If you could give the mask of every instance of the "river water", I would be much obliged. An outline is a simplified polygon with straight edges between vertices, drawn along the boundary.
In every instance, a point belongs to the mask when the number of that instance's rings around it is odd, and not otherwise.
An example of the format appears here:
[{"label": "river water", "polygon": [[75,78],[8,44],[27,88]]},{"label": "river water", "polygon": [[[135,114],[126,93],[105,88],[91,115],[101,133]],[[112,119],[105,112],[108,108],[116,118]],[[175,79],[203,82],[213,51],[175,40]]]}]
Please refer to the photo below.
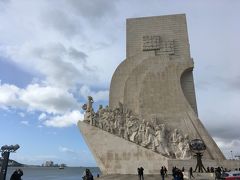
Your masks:
[{"label": "river water", "polygon": [[[85,169],[86,168],[80,167],[65,167],[64,169],[60,169],[56,167],[20,167],[23,171],[24,175],[22,177],[23,180],[82,180],[82,176]],[[7,175],[6,180],[9,180],[11,175],[15,170],[17,168],[9,167],[7,171]],[[93,175],[95,176],[98,174],[100,174],[100,172],[99,168],[89,168]]]}]

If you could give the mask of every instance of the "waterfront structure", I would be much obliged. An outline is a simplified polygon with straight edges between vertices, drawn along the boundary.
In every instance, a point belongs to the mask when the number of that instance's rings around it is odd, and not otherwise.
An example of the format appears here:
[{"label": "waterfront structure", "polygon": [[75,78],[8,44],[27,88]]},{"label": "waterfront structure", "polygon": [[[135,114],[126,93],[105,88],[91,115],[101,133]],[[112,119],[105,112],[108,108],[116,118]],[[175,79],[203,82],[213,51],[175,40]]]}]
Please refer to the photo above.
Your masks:
[{"label": "waterfront structure", "polygon": [[53,167],[54,166],[54,162],[49,160],[50,161],[46,161],[44,165],[46,167]]},{"label": "waterfront structure", "polygon": [[168,167],[169,169],[173,166],[186,167],[195,166],[195,162],[189,146],[189,142],[194,139],[201,139],[206,145],[206,151],[204,152],[203,161],[208,166],[228,165],[229,166],[239,166],[239,162],[231,162],[226,160],[223,154],[205,128],[198,117],[197,106],[195,95],[194,82],[192,73],[194,65],[193,60],[190,54],[190,49],[187,31],[186,17],[183,13],[176,15],[172,15],[152,17],[134,18],[127,20],[127,44],[126,59],[119,65],[114,73],[111,81],[109,99],[109,106],[103,108],[101,105],[97,111],[93,110],[94,97],[88,96],[88,103],[82,107],[85,111],[84,122],[79,122],[78,125],[103,174],[135,174],[138,167],[144,166],[146,174],[155,174],[159,173],[159,167],[164,166]]}]

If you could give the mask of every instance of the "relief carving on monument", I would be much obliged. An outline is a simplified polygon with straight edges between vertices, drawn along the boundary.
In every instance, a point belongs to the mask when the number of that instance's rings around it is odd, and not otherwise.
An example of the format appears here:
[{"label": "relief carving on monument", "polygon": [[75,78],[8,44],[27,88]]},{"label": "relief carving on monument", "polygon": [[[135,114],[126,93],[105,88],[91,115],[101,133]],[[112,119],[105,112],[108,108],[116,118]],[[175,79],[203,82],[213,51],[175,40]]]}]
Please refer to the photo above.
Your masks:
[{"label": "relief carving on monument", "polygon": [[149,51],[156,50],[160,49],[161,39],[161,37],[159,36],[143,36],[143,51]]},{"label": "relief carving on monument", "polygon": [[155,55],[159,55],[164,54],[173,55],[174,53],[174,40],[168,40],[164,41],[160,36],[155,36],[157,35],[152,36],[146,35],[148,36],[143,36],[142,47],[143,51],[155,51]]},{"label": "relief carving on monument", "polygon": [[178,129],[171,130],[164,124],[159,124],[156,117],[154,117],[148,121],[144,119],[138,118],[140,117],[127,108],[119,101],[118,107],[111,109],[107,106],[104,109],[102,105],[100,105],[96,113],[91,105],[94,103],[92,96],[88,96],[88,103],[83,105],[82,109],[85,111],[84,118],[84,122],[97,127],[112,134],[125,139],[125,140],[130,141],[155,152],[167,157],[175,159],[189,159],[192,157],[189,146],[189,137],[187,134],[183,136]]}]

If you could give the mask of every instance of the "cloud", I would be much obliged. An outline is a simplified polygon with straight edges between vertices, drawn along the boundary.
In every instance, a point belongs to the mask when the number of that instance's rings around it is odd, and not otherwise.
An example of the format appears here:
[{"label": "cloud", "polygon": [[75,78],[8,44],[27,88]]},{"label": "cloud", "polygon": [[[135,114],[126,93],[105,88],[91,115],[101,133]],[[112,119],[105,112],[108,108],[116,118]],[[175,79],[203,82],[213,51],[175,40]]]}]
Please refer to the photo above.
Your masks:
[{"label": "cloud", "polygon": [[28,125],[29,125],[29,122],[27,121],[21,121],[21,124]]},{"label": "cloud", "polygon": [[10,2],[10,0],[0,0],[0,11],[1,9],[0,13],[5,10],[6,4],[7,6]]},{"label": "cloud", "polygon": [[102,101],[107,101],[109,97],[109,91],[107,90],[92,91],[88,86],[85,85],[81,87],[79,91],[79,93],[83,98],[87,99],[88,96],[92,96],[95,102]]},{"label": "cloud", "polygon": [[239,92],[240,90],[240,73],[230,78],[222,78],[222,82],[224,83],[225,87],[228,91],[234,91]]},{"label": "cloud", "polygon": [[30,111],[36,111],[34,110],[41,111],[55,114],[58,113],[64,113],[72,110],[73,109],[78,109],[80,106],[72,94],[65,90],[60,88],[48,86],[42,86],[38,84],[31,84],[26,87],[26,89],[21,89],[13,85],[6,84],[2,84],[1,86],[0,84],[0,107],[5,108],[15,108],[26,109]]},{"label": "cloud", "polygon": [[41,113],[38,118],[40,121],[45,120],[47,116],[46,113]]},{"label": "cloud", "polygon": [[18,113],[20,117],[23,117],[21,118],[25,117],[25,114],[23,112],[19,112],[21,113]]},{"label": "cloud", "polygon": [[76,152],[71,149],[70,149],[66,147],[60,146],[59,149],[60,152],[68,153],[69,154],[78,154]]},{"label": "cloud", "polygon": [[24,107],[25,105],[26,104],[19,100],[19,94],[21,91],[21,89],[20,89],[14,85],[6,84],[0,84],[0,107],[3,108],[7,108],[8,106],[15,107],[13,108],[21,106]]},{"label": "cloud", "polygon": [[[213,126],[214,125],[208,126],[209,131],[210,131],[212,136],[218,138],[225,139],[227,141],[234,139],[240,139],[239,131],[237,127],[236,129],[236,125],[234,121],[236,119],[231,120],[233,121],[227,121],[224,123],[220,123],[216,126],[217,125]],[[226,122],[228,122],[227,124],[226,126]]]},{"label": "cloud", "polygon": [[43,122],[44,125],[51,127],[56,127],[60,128],[63,127],[68,127],[74,125],[76,125],[79,120],[83,120],[83,115],[80,111],[74,110],[74,111],[66,113],[63,115],[58,115],[48,119]]},{"label": "cloud", "polygon": [[20,100],[28,104],[28,108],[31,110],[38,110],[50,113],[63,113],[71,110],[76,108],[76,109],[80,107],[79,105],[71,93],[56,87],[45,86],[41,86],[37,84],[32,84],[34,85],[29,85],[21,94]]},{"label": "cloud", "polygon": [[112,1],[104,0],[100,0],[102,1],[97,0],[93,0],[89,1],[81,0],[76,1],[74,0],[65,0],[66,4],[76,13],[85,18],[88,19],[88,22],[96,23],[97,20],[102,20],[100,19],[105,18],[108,16],[113,16],[116,11],[116,5],[115,7],[116,0],[110,0]]},{"label": "cloud", "polygon": [[0,3],[9,3],[11,1],[9,0],[0,0]]},{"label": "cloud", "polygon": [[46,28],[53,28],[54,30],[59,32],[68,38],[71,38],[76,35],[80,35],[81,30],[81,26],[80,23],[76,23],[77,19],[74,19],[68,15],[70,14],[60,10],[51,10],[47,11],[43,14],[42,15],[42,21]]},{"label": "cloud", "polygon": [[234,139],[228,140],[220,138],[214,138],[214,139],[224,154],[225,154],[226,158],[231,159],[235,158],[235,156],[240,155],[240,149],[239,151],[240,144],[240,140],[238,139]]},{"label": "cloud", "polygon": [[9,59],[13,61],[23,67],[32,71],[32,73],[43,75],[45,83],[60,87],[69,89],[74,87],[78,84],[93,82],[90,80],[96,78],[96,74],[94,72],[94,67],[90,67],[87,63],[87,55],[83,52],[71,46],[67,47],[60,43],[49,43],[44,45],[38,46],[31,44],[27,43],[20,47],[11,47],[5,48],[5,52]]}]

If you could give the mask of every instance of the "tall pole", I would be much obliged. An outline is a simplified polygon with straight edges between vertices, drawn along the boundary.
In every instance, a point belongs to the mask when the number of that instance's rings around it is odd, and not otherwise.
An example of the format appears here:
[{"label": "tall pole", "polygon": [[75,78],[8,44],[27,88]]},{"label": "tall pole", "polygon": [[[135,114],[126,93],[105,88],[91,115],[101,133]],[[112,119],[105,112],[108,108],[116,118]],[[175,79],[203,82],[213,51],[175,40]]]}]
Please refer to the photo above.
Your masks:
[{"label": "tall pole", "polygon": [[9,145],[11,146],[6,145],[2,146],[0,152],[1,150],[3,159],[1,170],[0,173],[0,180],[5,180],[6,178],[7,171],[9,158],[10,154],[10,152],[14,152],[21,147],[17,144],[15,145]]},{"label": "tall pole", "polygon": [[232,160],[234,159],[233,156],[232,150],[229,152],[231,152],[231,156]]},{"label": "tall pole", "polygon": [[10,151],[4,151],[2,154],[3,160],[1,170],[1,177],[0,175],[1,179],[0,180],[5,180],[6,178],[8,163],[9,159]]}]

